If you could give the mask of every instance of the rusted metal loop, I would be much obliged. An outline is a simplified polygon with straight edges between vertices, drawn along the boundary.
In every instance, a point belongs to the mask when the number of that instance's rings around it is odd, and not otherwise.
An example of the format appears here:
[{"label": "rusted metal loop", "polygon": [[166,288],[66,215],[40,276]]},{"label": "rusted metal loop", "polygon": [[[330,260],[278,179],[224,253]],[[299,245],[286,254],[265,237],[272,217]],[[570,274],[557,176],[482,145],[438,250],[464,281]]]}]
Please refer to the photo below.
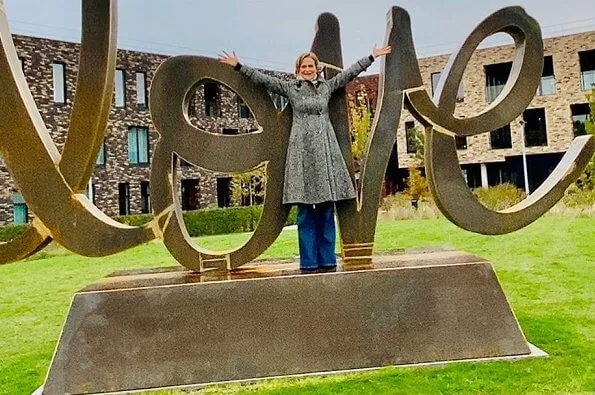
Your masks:
[{"label": "rusted metal loop", "polygon": [[[543,66],[543,42],[539,24],[519,6],[503,8],[491,15],[478,25],[454,55],[449,59],[432,100],[425,90],[409,90],[407,95],[415,116],[432,125],[436,131],[459,136],[470,136],[492,131],[508,124],[522,113],[531,102],[539,85]],[[453,115],[456,102],[456,95],[465,69],[473,53],[481,42],[491,35],[500,32],[508,33],[514,39],[516,48],[514,60],[508,80],[499,96],[484,110],[475,116],[463,118],[457,118]]]}]

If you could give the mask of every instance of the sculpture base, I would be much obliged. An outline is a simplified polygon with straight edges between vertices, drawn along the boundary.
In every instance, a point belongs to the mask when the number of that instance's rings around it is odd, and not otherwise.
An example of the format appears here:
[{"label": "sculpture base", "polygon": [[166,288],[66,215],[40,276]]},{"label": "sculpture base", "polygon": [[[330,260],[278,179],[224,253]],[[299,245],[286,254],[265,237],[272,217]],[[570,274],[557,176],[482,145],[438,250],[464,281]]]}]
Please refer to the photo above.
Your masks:
[{"label": "sculpture base", "polygon": [[375,256],[373,269],[310,274],[300,274],[296,263],[256,265],[230,273],[195,274],[178,268],[116,273],[86,288],[75,295],[44,386],[43,394],[105,392],[186,386],[260,378],[353,370],[396,365],[533,355],[507,302],[490,263],[458,251],[435,251]]}]

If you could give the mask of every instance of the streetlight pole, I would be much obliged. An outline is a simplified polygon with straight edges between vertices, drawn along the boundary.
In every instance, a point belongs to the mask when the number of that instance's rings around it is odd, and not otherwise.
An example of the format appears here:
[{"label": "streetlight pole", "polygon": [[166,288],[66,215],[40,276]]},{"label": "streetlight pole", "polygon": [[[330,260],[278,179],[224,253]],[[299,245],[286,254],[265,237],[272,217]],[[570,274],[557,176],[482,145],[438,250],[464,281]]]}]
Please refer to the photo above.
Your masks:
[{"label": "streetlight pole", "polygon": [[520,121],[521,129],[521,140],[522,154],[523,168],[524,178],[525,192],[527,196],[530,194],[529,185],[528,173],[526,156],[525,137],[525,128],[526,122],[523,120]]}]

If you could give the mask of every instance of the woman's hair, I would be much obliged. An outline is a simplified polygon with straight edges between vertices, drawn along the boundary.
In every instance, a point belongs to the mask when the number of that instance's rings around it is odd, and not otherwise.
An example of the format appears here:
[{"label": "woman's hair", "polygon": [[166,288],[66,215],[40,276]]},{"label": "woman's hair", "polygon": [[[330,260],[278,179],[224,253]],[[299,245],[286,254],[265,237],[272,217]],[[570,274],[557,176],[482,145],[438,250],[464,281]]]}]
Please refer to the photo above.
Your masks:
[{"label": "woman's hair", "polygon": [[299,70],[304,59],[309,58],[313,59],[314,60],[317,71],[318,72],[322,71],[321,70],[320,63],[318,58],[317,55],[312,52],[307,52],[300,54],[298,58],[296,59],[295,68],[295,73],[296,77],[299,73]]}]

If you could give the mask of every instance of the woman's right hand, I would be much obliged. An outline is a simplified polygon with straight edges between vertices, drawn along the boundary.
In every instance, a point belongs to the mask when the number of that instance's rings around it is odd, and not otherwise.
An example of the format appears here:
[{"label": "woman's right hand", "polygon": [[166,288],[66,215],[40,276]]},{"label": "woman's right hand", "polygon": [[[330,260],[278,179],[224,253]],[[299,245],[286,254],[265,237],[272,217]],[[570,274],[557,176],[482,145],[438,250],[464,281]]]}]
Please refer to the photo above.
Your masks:
[{"label": "woman's right hand", "polygon": [[233,67],[235,67],[239,62],[239,61],[235,52],[232,52],[233,56],[223,51],[223,55],[219,54],[219,61],[223,63],[227,64]]}]

